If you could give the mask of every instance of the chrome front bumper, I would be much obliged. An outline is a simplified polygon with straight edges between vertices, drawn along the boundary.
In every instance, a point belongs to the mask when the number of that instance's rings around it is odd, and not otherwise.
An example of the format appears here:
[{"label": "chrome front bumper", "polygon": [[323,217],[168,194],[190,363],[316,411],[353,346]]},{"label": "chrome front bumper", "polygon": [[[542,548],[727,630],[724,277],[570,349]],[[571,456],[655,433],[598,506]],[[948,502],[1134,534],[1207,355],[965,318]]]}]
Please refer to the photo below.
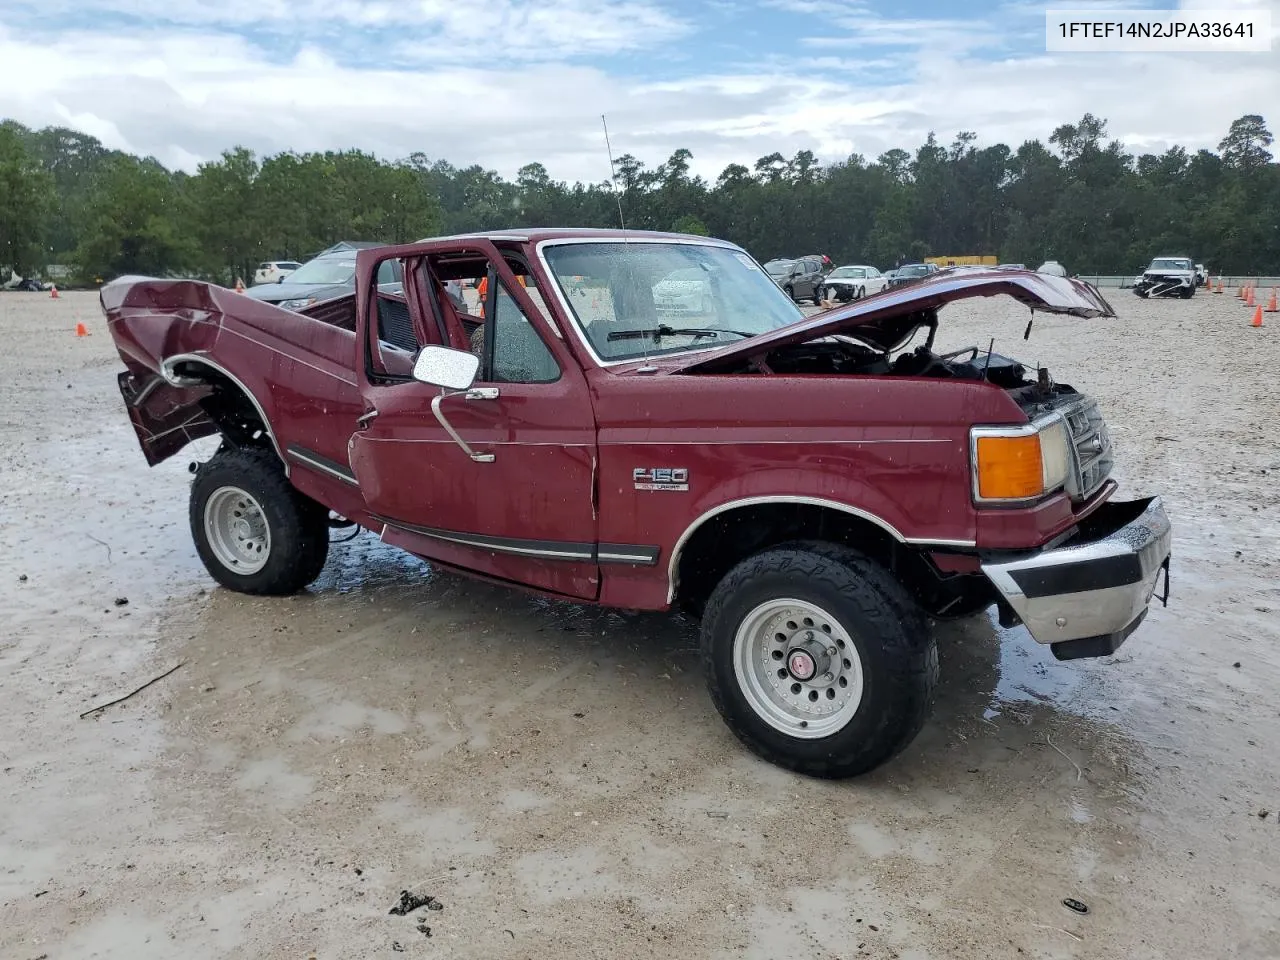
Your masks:
[{"label": "chrome front bumper", "polygon": [[1061,660],[1105,656],[1114,652],[1145,618],[1162,571],[1165,575],[1165,602],[1168,594],[1168,567],[1171,550],[1171,526],[1159,497],[1142,500],[1104,504],[1082,524],[1079,532],[1064,545],[1032,555],[983,563],[982,568],[1008,606],[1037,642],[1051,644],[1055,656]]}]

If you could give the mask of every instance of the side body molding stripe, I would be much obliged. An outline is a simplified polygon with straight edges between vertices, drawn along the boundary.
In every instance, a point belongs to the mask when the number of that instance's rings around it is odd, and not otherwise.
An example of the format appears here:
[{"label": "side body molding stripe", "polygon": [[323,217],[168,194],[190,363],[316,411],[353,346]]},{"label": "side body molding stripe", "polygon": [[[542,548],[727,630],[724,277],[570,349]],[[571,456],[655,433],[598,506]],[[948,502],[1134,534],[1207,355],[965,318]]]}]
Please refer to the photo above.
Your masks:
[{"label": "side body molding stripe", "polygon": [[469,533],[422,526],[375,515],[376,520],[387,527],[446,542],[504,553],[555,560],[651,566],[656,564],[660,552],[657,546],[605,543],[601,544],[519,539]]}]

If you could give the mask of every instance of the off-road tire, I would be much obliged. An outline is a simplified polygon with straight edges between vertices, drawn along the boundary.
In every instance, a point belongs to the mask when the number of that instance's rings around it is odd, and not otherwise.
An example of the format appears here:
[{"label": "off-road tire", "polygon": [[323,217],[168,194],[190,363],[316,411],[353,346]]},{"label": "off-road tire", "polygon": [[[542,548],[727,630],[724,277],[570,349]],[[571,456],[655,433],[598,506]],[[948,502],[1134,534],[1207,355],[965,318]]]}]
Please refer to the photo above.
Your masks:
[{"label": "off-road tire", "polygon": [[1189,287],[1181,293],[1181,299],[1191,299],[1196,294],[1196,288],[1194,285]]},{"label": "off-road tire", "polygon": [[[929,717],[938,675],[937,645],[924,614],[902,586],[880,566],[853,549],[831,543],[806,541],[781,545],[745,559],[725,575],[708,600],[702,620],[701,647],[705,677],[713,703],[730,729],[748,749],[774,764],[812,777],[839,779],[865,774],[888,761],[913,741]],[[781,597],[813,602],[839,619],[861,659],[864,687],[861,702],[851,719],[839,731],[817,740],[790,736],[769,724],[752,708],[743,693],[734,668],[734,641],[740,623],[756,605]]]},{"label": "off-road tire", "polygon": [[[219,584],[231,590],[252,595],[291,595],[303,589],[317,578],[326,563],[329,546],[329,510],[292,487],[275,452],[262,448],[228,448],[221,450],[198,469],[190,490],[189,521],[196,549],[207,571]],[[261,506],[271,536],[268,560],[260,570],[246,574],[235,571],[219,559],[207,536],[205,518],[207,502],[218,490],[231,486],[247,493]]]}]

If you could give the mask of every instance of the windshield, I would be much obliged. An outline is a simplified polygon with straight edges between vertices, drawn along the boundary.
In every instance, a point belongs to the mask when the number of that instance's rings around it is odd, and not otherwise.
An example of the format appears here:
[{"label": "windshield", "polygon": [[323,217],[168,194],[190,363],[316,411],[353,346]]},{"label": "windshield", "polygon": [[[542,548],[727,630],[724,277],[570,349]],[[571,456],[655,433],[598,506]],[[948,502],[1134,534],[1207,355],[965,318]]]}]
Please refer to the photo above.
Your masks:
[{"label": "windshield", "polygon": [[864,268],[856,267],[843,266],[836,269],[828,276],[831,278],[840,278],[844,277],[853,278],[862,278],[865,274]]},{"label": "windshield", "polygon": [[355,259],[322,258],[311,261],[294,271],[287,279],[290,284],[343,284],[353,281],[356,264]]},{"label": "windshield", "polygon": [[788,274],[795,261],[771,261],[765,265],[766,271],[772,276],[783,276]]},{"label": "windshield", "polygon": [[902,276],[922,276],[928,273],[930,269],[925,265],[910,265],[898,268],[897,275]]},{"label": "windshield", "polygon": [[729,248],[693,243],[617,243],[578,243],[546,246],[544,256],[573,313],[573,317],[598,357],[606,361],[618,361],[720,346],[784,326],[802,318],[803,312],[745,253]]},{"label": "windshield", "polygon": [[1154,259],[1148,269],[1157,270],[1188,270],[1192,269],[1190,262],[1171,258]]}]

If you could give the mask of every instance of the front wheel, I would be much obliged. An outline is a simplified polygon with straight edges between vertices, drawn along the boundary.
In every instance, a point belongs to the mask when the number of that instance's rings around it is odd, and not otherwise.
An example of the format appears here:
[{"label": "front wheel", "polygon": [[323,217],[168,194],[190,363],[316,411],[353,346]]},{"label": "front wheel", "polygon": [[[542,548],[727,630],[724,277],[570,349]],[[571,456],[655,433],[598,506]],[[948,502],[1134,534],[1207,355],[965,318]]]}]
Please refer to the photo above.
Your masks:
[{"label": "front wheel", "polygon": [[784,288],[784,291],[789,298],[795,301],[794,288],[789,285]]},{"label": "front wheel", "polygon": [[329,511],[292,487],[278,458],[269,450],[258,448],[223,449],[199,468],[190,492],[189,520],[197,551],[209,574],[222,586],[242,593],[262,595],[288,595],[303,589],[319,575],[326,561],[329,544]]},{"label": "front wheel", "polygon": [[834,779],[864,774],[891,759],[915,738],[929,715],[938,669],[936,642],[919,607],[885,570],[857,552],[831,543],[802,542],[774,548],[745,560],[727,574],[713,592],[703,616],[701,646],[709,692],[725,723],[750,750],[774,764],[811,776]]}]

